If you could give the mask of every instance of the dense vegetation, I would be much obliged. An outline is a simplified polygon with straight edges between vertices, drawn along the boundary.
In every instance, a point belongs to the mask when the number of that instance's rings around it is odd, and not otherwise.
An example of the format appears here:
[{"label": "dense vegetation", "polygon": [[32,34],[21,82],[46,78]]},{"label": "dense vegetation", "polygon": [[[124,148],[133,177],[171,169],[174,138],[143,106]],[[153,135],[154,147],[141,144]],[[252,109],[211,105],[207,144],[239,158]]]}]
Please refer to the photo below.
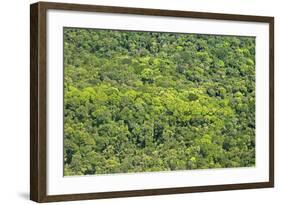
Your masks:
[{"label": "dense vegetation", "polygon": [[87,29],[78,29],[64,28],[64,158],[64,175],[75,175],[178,170],[237,167],[255,166],[255,39],[251,37],[245,37],[147,32],[134,32]]}]

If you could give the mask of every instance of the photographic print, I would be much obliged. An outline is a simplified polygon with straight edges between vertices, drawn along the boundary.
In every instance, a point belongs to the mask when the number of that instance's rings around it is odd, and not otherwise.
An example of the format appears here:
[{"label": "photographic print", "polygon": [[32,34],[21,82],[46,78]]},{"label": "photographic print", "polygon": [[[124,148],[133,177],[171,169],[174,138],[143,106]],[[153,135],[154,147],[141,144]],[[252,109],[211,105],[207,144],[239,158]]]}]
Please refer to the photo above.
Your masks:
[{"label": "photographic print", "polygon": [[93,5],[39,2],[30,5],[30,199],[37,202],[48,202],[187,193],[274,187],[274,17],[187,11]]},{"label": "photographic print", "polygon": [[94,29],[86,28],[71,28],[65,27],[63,32],[64,54],[64,176],[85,175],[166,171],[183,170],[251,167],[255,166],[255,37],[178,33]]}]

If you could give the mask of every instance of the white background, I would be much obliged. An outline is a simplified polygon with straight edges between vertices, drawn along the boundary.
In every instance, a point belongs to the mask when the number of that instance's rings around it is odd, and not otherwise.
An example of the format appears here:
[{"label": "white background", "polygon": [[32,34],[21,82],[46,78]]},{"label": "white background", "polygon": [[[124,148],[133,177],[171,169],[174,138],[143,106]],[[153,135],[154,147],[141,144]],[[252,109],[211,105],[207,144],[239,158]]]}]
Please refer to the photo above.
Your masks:
[{"label": "white background", "polygon": [[[0,204],[33,204],[28,200],[29,184],[29,4],[34,1],[18,0],[1,1],[0,14],[1,31],[0,34],[0,72],[0,94],[1,98],[0,103],[0,134],[1,138],[0,157]],[[260,15],[268,15],[275,16],[275,53],[275,77],[276,81],[275,88],[275,105],[281,104],[281,93],[278,92],[281,85],[279,78],[281,73],[279,69],[281,61],[280,50],[280,41],[278,37],[281,33],[280,27],[281,23],[280,19],[281,15],[278,0],[194,0],[140,0],[98,0],[80,0],[79,3],[84,3],[123,6],[187,10],[245,14]],[[281,112],[280,107],[276,106],[275,113],[275,123],[276,127],[275,131],[276,163],[276,185],[275,189],[245,190],[177,195],[145,197],[91,201],[67,202],[69,204],[96,204],[100,205],[119,204],[125,205],[150,203],[157,204],[218,204],[278,204],[281,194],[281,186],[280,172],[281,164],[278,157],[281,153],[280,141],[279,137],[281,133]],[[59,0],[62,2],[74,2],[72,1],[67,1]]]}]

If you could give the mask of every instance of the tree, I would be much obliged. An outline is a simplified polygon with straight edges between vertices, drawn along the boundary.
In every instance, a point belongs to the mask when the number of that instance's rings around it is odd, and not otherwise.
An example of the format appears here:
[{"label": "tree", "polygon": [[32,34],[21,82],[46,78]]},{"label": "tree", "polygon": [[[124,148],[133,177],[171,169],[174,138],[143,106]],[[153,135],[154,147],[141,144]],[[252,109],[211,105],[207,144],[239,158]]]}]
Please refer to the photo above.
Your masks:
[{"label": "tree", "polygon": [[232,167],[249,167],[255,165],[255,39],[250,37],[149,32],[102,30],[75,28],[65,28],[64,33],[64,175],[84,175],[132,172],[167,171],[176,170],[221,168]]}]

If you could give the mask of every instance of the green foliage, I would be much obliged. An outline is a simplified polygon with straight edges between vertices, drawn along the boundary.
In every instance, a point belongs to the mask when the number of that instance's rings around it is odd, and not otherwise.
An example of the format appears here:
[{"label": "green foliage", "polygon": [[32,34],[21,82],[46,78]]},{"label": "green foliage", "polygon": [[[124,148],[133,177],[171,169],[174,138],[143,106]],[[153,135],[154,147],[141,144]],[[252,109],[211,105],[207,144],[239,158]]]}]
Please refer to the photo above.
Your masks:
[{"label": "green foliage", "polygon": [[88,29],[76,29],[66,28],[64,32],[64,149],[64,175],[78,175],[139,172],[237,167],[255,166],[255,39],[251,37],[244,37],[147,32],[132,32]]}]

